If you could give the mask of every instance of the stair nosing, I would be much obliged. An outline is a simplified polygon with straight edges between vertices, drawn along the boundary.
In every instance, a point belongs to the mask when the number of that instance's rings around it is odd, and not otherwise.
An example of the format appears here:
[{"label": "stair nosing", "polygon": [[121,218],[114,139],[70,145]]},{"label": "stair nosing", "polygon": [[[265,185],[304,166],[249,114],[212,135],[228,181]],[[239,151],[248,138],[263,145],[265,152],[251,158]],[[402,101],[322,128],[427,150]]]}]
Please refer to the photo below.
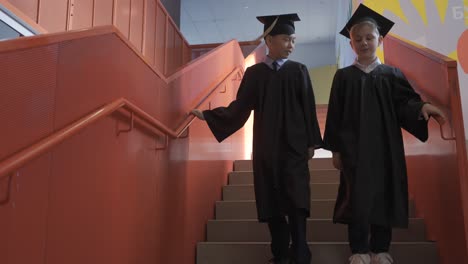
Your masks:
[{"label": "stair nosing", "polygon": [[[310,185],[335,185],[340,184],[339,182],[323,183],[317,182],[319,183],[312,182],[314,183],[310,183]],[[224,185],[223,187],[230,186],[243,187],[247,186],[251,187],[249,186],[254,186],[254,184],[226,184],[228,185]]]},{"label": "stair nosing", "polygon": [[[250,241],[242,242],[216,242],[210,241],[212,242],[205,241],[201,241],[203,242],[198,242],[198,244],[235,244],[233,245],[242,244],[261,244],[261,245],[265,244],[269,245],[272,243],[268,242],[254,242]],[[422,244],[433,245],[437,243],[438,242],[432,241],[402,241],[398,242],[398,241],[393,242],[392,240],[392,245],[418,245]],[[307,242],[307,244],[332,245],[349,245],[349,242],[344,241],[342,242],[330,242],[325,241],[325,242],[316,241],[314,242]]]},{"label": "stair nosing", "polygon": [[[246,219],[209,219],[208,222],[258,222],[258,219],[255,219],[250,218]],[[307,218],[307,221],[328,221],[333,222],[333,219],[331,218]],[[424,221],[424,218],[414,217],[413,218],[409,218],[409,221]],[[338,224],[342,224],[340,223],[335,223]]]},{"label": "stair nosing", "polygon": [[[249,199],[251,200],[221,200],[215,202],[217,203],[251,203],[257,201],[255,200]],[[335,199],[312,199],[309,201],[314,202],[334,202],[337,200]]]},{"label": "stair nosing", "polygon": [[[338,171],[338,170],[333,168],[323,169],[324,168],[320,169],[321,168],[317,169],[315,169],[311,168],[313,169],[309,169],[309,171]],[[238,170],[234,171],[230,171],[229,173],[242,172],[253,172],[253,170]]]}]

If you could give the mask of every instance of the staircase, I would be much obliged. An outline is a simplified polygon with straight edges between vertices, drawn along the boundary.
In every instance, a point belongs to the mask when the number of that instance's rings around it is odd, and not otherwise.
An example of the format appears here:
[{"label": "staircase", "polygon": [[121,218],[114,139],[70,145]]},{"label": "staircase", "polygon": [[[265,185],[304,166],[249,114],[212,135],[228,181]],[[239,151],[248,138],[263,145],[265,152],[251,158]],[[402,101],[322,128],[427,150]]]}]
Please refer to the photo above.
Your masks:
[{"label": "staircase", "polygon": [[[207,241],[199,243],[197,249],[197,264],[266,264],[271,255],[269,243],[270,239],[267,225],[257,221],[253,184],[252,166],[251,161],[242,160],[234,162],[234,171],[229,174],[229,184],[223,187],[223,200],[216,203],[216,219],[208,221],[207,228]],[[311,216],[308,220],[307,231],[308,240],[312,255],[312,263],[321,264],[346,264],[350,254],[347,240],[347,229],[345,225],[333,224],[331,220],[339,182],[339,172],[333,168],[329,158],[311,160],[308,165],[311,170]],[[395,229],[393,235],[393,243],[391,247],[391,252],[397,264],[438,264],[438,258],[436,244],[425,240],[425,229],[423,219],[414,217],[414,206],[410,201],[410,220],[408,229]]]}]

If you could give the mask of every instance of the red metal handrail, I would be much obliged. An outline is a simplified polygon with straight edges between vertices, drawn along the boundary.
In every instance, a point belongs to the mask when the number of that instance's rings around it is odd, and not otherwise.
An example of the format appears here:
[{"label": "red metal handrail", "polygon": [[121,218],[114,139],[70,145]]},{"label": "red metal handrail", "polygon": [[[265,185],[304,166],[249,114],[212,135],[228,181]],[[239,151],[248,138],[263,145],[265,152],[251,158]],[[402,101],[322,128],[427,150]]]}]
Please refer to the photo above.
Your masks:
[{"label": "red metal handrail", "polygon": [[[8,175],[13,171],[18,169],[29,161],[39,156],[58,144],[99,120],[123,108],[139,118],[139,120],[143,121],[159,131],[163,132],[166,137],[179,138],[184,133],[196,117],[189,113],[183,122],[174,130],[170,128],[135,105],[124,98],[120,98],[99,108],[58,131],[55,132],[32,145],[22,150],[0,162],[0,180]],[[202,104],[213,96],[215,91],[220,87],[224,87],[224,83],[244,70],[237,66],[233,71],[209,92],[201,101],[198,106]]]}]

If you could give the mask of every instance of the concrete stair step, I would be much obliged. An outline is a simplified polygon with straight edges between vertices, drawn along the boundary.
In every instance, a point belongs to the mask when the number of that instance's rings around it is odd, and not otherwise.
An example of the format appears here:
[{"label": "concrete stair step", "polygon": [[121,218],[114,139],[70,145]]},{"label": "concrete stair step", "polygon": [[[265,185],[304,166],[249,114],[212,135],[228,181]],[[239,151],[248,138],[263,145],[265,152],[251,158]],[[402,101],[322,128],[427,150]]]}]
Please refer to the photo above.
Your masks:
[{"label": "concrete stair step", "polygon": [[[331,158],[316,158],[309,161],[309,168],[312,169],[333,169],[332,160]],[[238,160],[234,162],[234,171],[252,171],[252,161],[250,160]]]},{"label": "concrete stair step", "polygon": [[[249,220],[209,220],[207,226],[207,242],[266,242],[270,241],[270,236],[268,230],[267,224],[257,222],[259,221],[251,219]],[[308,219],[307,224],[307,233],[308,241],[313,242],[346,242],[348,237],[347,232],[347,226],[340,224],[333,224],[331,219]],[[425,228],[423,219],[415,218],[410,218],[409,229],[394,229],[393,234],[393,241],[398,242],[421,242],[425,241]]]},{"label": "concrete stair step", "polygon": [[[216,202],[216,220],[241,219],[257,219],[257,213],[254,199],[250,201],[220,201]],[[333,212],[335,204],[335,199],[327,199],[323,200],[311,200],[311,207],[310,211],[312,219],[331,219],[333,215]],[[410,201],[409,205],[409,209],[410,217],[415,217],[414,203]]]},{"label": "concrete stair step", "polygon": [[[335,183],[339,182],[339,171],[335,169],[325,169],[315,170],[315,169],[310,171],[311,177],[311,183]],[[253,171],[234,171],[229,174],[229,184],[253,184]]]},{"label": "concrete stair step", "polygon": [[[269,243],[261,242],[243,243],[225,242],[203,242],[198,244],[197,249],[197,264],[266,264],[271,255]],[[396,264],[439,264],[436,244],[429,242],[393,242],[390,251]],[[349,245],[345,242],[335,243],[322,243],[309,243],[312,255],[312,263],[317,264],[346,264],[350,255]]]},{"label": "concrete stair step", "polygon": [[[229,174],[228,185],[223,187],[223,201],[216,202],[216,220],[209,220],[207,224],[207,242],[200,242],[197,247],[197,264],[257,264],[266,263],[271,258],[270,243],[270,237],[267,225],[257,221],[253,183],[252,162],[248,160],[234,161],[234,171]],[[307,236],[312,253],[312,263],[329,264],[346,264],[350,255],[346,225],[333,224],[331,219],[337,194],[339,178],[339,171],[333,168],[331,158],[318,158],[310,161],[309,166],[311,174],[311,217],[307,222]],[[425,228],[423,219],[415,218],[414,202],[409,202],[410,221],[408,229],[394,229],[392,246],[390,251],[397,264],[439,264],[436,243],[425,241]]]},{"label": "concrete stair step", "polygon": [[[255,200],[254,189],[253,184],[247,184],[245,185],[230,185],[224,186],[222,191],[223,193],[223,200],[228,201],[239,200],[237,201],[246,200]],[[311,199],[336,199],[339,185],[338,183],[312,183],[311,186]]]}]

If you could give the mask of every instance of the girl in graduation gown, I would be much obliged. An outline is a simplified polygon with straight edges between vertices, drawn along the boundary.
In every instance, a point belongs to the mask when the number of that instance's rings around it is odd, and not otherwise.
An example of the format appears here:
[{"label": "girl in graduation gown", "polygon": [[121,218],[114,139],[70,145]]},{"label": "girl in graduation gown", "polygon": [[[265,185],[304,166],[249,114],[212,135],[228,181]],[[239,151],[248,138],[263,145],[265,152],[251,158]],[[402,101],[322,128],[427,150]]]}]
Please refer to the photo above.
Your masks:
[{"label": "girl in graduation gown", "polygon": [[408,192],[405,159],[401,127],[405,129],[422,141],[426,141],[428,137],[427,120],[429,116],[434,116],[438,121],[443,122],[443,114],[438,108],[422,101],[399,69],[381,63],[376,55],[376,50],[385,35],[394,23],[361,4],[340,33],[351,39],[351,45],[357,56],[355,63],[336,72],[331,91],[324,137],[325,148],[333,152],[333,162],[336,168],[341,169],[340,185],[334,213],[334,222],[348,224],[349,241],[352,253],[350,264],[388,264],[394,262],[388,252],[391,241],[393,227],[407,228],[408,224]]}]

